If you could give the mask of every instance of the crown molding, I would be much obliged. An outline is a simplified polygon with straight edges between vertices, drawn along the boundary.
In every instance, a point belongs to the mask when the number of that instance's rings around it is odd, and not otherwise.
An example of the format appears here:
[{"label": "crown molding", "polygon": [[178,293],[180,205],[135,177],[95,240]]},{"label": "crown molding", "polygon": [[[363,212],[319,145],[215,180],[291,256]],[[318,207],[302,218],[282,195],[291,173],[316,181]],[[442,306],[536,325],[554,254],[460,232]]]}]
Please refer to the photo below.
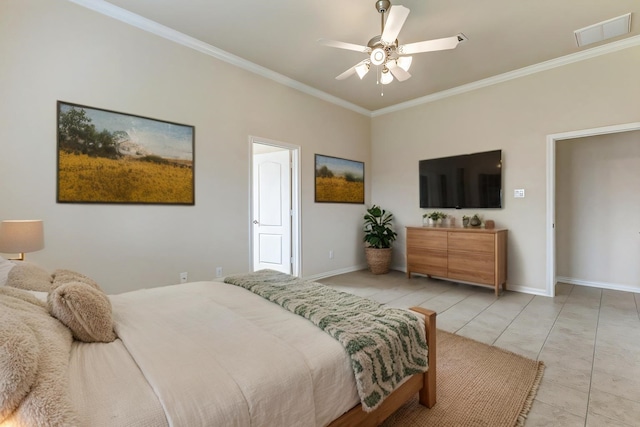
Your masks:
[{"label": "crown molding", "polygon": [[180,32],[111,4],[104,0],[67,0],[73,3],[97,12],[200,52],[210,56],[320,99],[369,117],[375,117],[403,110],[504,82],[559,67],[640,45],[640,35],[631,37],[543,62],[435,93],[374,111],[369,110],[309,86],[288,77],[251,62]]},{"label": "crown molding", "polygon": [[67,0],[78,5],[97,12],[161,37],[195,50],[256,74],[315,97],[361,114],[370,117],[371,111],[349,102],[319,90],[249,61],[175,30],[109,3],[103,0]]},{"label": "crown molding", "polygon": [[501,74],[432,94],[371,112],[372,117],[380,116],[386,114],[399,111],[475,90],[533,74],[549,70],[614,52],[640,45],[640,36],[635,36],[557,58],[512,71]]}]

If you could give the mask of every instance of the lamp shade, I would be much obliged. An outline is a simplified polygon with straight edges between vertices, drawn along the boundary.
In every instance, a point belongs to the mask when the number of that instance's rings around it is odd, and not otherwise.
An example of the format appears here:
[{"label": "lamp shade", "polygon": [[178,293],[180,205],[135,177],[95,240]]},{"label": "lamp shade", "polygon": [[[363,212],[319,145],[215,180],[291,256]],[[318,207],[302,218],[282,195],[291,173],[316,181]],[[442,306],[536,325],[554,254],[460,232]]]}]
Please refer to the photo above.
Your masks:
[{"label": "lamp shade", "polygon": [[385,68],[381,74],[380,81],[381,83],[386,85],[387,84],[391,83],[393,80],[393,76],[389,70]]},{"label": "lamp shade", "polygon": [[0,253],[25,253],[37,251],[44,248],[43,220],[5,220],[0,223]]},{"label": "lamp shade", "polygon": [[403,56],[397,59],[397,65],[401,68],[408,72],[412,62],[412,56]]},{"label": "lamp shade", "polygon": [[361,80],[368,72],[369,70],[369,64],[363,63],[362,63],[355,67],[356,72]]}]

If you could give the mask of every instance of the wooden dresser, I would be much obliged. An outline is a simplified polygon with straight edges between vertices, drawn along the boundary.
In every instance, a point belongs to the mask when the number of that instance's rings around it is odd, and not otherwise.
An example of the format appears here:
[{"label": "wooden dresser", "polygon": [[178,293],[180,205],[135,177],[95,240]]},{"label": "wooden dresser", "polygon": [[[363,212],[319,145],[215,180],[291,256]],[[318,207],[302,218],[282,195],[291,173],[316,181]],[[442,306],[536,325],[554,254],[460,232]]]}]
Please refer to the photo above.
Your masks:
[{"label": "wooden dresser", "polygon": [[406,243],[407,275],[410,279],[412,273],[418,273],[450,280],[480,285],[494,288],[497,296],[501,288],[506,291],[507,285],[507,229],[459,228],[435,227],[407,227]]}]

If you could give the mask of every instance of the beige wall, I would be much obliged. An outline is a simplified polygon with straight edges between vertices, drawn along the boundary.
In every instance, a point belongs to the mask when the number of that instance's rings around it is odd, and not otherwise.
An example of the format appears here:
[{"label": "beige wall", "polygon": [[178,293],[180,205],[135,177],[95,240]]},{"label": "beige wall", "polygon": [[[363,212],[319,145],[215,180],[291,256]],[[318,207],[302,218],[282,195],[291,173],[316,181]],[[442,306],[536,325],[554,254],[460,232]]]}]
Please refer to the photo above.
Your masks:
[{"label": "beige wall", "polygon": [[556,147],[556,225],[557,275],[570,282],[619,288],[633,288],[636,292],[640,291],[640,222],[637,217],[640,210],[640,131],[634,131],[558,141]]},{"label": "beige wall", "polygon": [[[249,271],[249,197],[250,135],[301,146],[302,228],[302,274],[307,276],[353,268],[365,262],[360,245],[363,205],[315,204],[313,188],[314,153],[318,153],[370,162],[370,119],[268,80],[205,55],[65,1],[9,0],[0,2],[0,147],[0,219],[44,219],[46,248],[27,257],[49,269],[72,268],[94,277],[111,293],[178,282],[178,272],[188,271],[190,281],[214,278],[215,266],[223,266],[225,274]],[[89,205],[56,203],[56,101],[60,100],[196,126],[196,206]],[[328,249],[334,250],[334,260],[328,260]],[[370,173],[366,185],[370,189]]]},{"label": "beige wall", "polygon": [[[547,134],[640,121],[639,47],[632,48],[371,119],[317,99],[68,2],[37,0],[6,0],[0,3],[0,121],[0,219],[41,218],[45,220],[46,248],[27,257],[48,268],[73,268],[94,276],[110,293],[177,282],[179,271],[189,271],[191,281],[213,278],[216,265],[224,268],[225,274],[249,270],[249,134],[301,146],[302,188],[302,271],[305,277],[352,269],[362,265],[361,221],[364,205],[315,204],[313,200],[313,154],[326,154],[365,162],[367,204],[378,203],[395,214],[400,233],[394,257],[395,267],[404,269],[404,226],[420,224],[423,211],[418,206],[418,159],[497,149],[504,150],[504,209],[479,211],[487,219],[495,219],[497,226],[509,228],[509,282],[513,289],[544,293],[546,268],[546,182],[545,139]],[[56,127],[56,99],[187,124],[196,126],[196,203],[195,207],[56,204],[55,199]],[[515,188],[525,188],[526,199],[513,199]],[[334,250],[334,260],[328,260],[328,250]],[[456,217],[473,212],[456,211]]]},{"label": "beige wall", "polygon": [[[375,117],[372,126],[372,203],[379,204],[395,213],[401,231],[394,256],[395,267],[405,268],[405,234],[401,227],[421,224],[421,216],[426,211],[419,208],[418,193],[418,160],[428,158],[497,149],[502,149],[504,170],[503,181],[504,198],[503,209],[477,211],[486,219],[494,219],[497,227],[509,228],[509,283],[512,288],[537,293],[546,293],[546,136],[550,134],[640,121],[640,82],[637,77],[640,66],[640,47],[635,47],[546,71],[397,112]],[[513,190],[520,188],[526,189],[526,199],[513,199]],[[458,218],[475,211],[447,211]]]}]

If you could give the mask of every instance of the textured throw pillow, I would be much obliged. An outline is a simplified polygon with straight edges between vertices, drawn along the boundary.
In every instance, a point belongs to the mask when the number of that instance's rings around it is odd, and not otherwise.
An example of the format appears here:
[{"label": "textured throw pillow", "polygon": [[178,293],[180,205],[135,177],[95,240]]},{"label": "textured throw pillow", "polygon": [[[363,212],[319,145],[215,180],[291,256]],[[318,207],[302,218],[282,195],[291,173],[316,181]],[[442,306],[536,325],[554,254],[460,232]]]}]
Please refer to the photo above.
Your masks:
[{"label": "textured throw pillow", "polygon": [[96,281],[85,275],[71,270],[63,269],[57,269],[52,273],[53,281],[53,287],[54,289],[63,284],[74,282],[78,282],[87,284],[98,290],[102,291],[102,290]]},{"label": "textured throw pillow", "polygon": [[27,291],[5,286],[0,288],[0,426],[78,426],[82,425],[77,418],[69,397],[68,376],[69,359],[72,343],[72,335],[68,328],[48,313],[45,303],[40,301]]},{"label": "textured throw pillow", "polygon": [[111,342],[117,337],[113,331],[112,310],[110,301],[105,293],[85,283],[77,282],[71,282],[59,286],[49,294],[47,303],[50,314],[59,320],[70,329],[73,335],[77,340],[85,342]]},{"label": "textured throw pillow", "polygon": [[5,285],[10,271],[15,265],[13,262],[0,257],[0,286],[4,286]]},{"label": "textured throw pillow", "polygon": [[11,312],[5,309],[0,312],[0,361],[0,410],[0,424],[15,411],[31,389],[36,380],[38,365],[38,358],[40,351],[38,340],[31,329]]},{"label": "textured throw pillow", "polygon": [[49,292],[53,289],[52,276],[44,269],[34,264],[24,261],[17,262],[9,272],[6,285],[9,286],[25,290],[45,292]]}]

